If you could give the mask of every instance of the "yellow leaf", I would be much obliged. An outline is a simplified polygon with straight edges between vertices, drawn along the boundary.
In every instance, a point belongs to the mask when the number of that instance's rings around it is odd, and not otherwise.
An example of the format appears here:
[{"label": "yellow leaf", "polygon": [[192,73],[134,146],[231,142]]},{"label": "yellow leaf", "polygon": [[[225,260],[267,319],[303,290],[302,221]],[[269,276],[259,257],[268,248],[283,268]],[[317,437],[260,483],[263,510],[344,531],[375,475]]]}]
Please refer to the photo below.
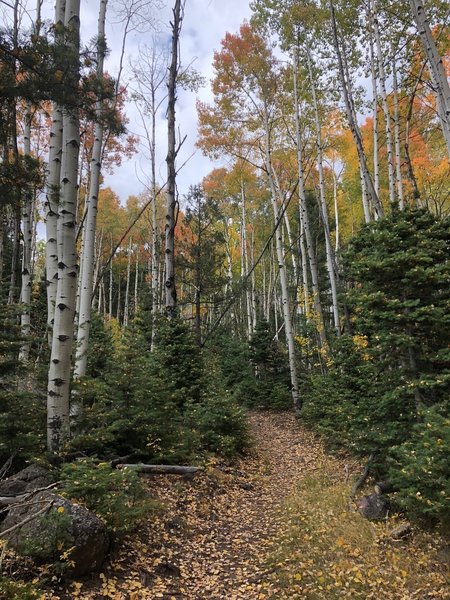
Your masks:
[{"label": "yellow leaf", "polygon": [[63,513],[65,510],[63,506],[59,506],[57,510],[58,513]]}]

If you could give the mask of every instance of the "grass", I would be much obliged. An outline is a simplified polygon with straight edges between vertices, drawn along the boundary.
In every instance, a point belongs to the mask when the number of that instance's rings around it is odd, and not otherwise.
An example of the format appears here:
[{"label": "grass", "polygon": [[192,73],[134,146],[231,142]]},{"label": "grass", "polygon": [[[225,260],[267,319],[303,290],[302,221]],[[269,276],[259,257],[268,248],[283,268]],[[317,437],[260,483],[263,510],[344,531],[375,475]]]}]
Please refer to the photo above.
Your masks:
[{"label": "grass", "polygon": [[386,522],[374,524],[363,518],[349,506],[349,485],[335,479],[331,462],[323,470],[303,479],[293,497],[285,505],[285,527],[272,556],[273,579],[284,594],[276,598],[319,600],[330,600],[346,598],[368,600],[382,598],[400,600],[449,598],[449,574],[440,555],[444,542],[436,536],[422,532],[415,532],[412,540],[395,542],[389,538],[388,532],[399,523],[398,518],[391,518]]}]

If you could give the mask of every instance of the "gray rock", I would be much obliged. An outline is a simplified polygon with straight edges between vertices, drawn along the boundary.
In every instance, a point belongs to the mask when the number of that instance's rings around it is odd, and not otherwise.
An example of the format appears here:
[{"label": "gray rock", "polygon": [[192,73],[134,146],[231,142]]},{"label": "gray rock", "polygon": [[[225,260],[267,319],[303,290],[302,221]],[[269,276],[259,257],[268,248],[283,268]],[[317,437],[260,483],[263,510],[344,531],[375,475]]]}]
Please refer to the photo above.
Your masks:
[{"label": "gray rock", "polygon": [[385,519],[388,513],[390,506],[389,500],[384,496],[374,493],[374,494],[363,496],[357,503],[357,507],[361,515],[365,517],[366,519],[376,521]]},{"label": "gray rock", "polygon": [[[7,536],[11,545],[20,553],[30,555],[40,561],[55,561],[64,550],[71,548],[68,558],[70,563],[68,569],[71,575],[80,576],[100,568],[107,552],[109,547],[109,541],[105,526],[99,518],[83,506],[70,501],[49,491],[43,491],[36,494],[33,498],[32,505],[12,507],[1,526],[2,532],[23,521],[37,512],[50,503],[51,507],[46,513],[31,520]],[[64,548],[58,548],[56,543],[64,543]]]},{"label": "gray rock", "polygon": [[29,466],[3,481],[0,481],[0,496],[15,496],[50,485],[52,482],[49,472],[44,468],[38,465],[29,465]]}]

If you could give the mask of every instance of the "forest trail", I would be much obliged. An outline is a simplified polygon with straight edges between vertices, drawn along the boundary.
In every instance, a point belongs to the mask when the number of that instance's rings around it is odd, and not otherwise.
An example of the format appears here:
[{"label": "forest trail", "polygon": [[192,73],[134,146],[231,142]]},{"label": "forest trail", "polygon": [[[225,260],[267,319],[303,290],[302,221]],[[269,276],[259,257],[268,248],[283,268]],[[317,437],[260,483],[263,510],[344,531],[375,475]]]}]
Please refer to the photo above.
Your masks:
[{"label": "forest trail", "polygon": [[69,598],[135,600],[155,598],[197,600],[205,599],[252,600],[283,597],[270,578],[268,560],[282,524],[281,516],[283,503],[303,476],[318,469],[324,456],[324,451],[312,434],[300,428],[293,414],[260,412],[248,415],[254,445],[249,455],[232,464],[219,462],[210,465],[206,471],[189,480],[168,476],[158,476],[149,481],[151,495],[161,502],[163,510],[141,527],[136,536],[128,540],[96,580],[72,583]]}]

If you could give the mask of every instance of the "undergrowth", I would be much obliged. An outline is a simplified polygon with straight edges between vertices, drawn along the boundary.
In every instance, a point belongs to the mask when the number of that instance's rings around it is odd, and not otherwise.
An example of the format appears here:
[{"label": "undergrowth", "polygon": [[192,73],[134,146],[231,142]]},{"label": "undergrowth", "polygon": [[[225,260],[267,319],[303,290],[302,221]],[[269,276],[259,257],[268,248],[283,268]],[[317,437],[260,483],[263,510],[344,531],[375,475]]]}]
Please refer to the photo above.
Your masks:
[{"label": "undergrowth", "polygon": [[378,598],[403,599],[447,598],[449,578],[439,553],[439,539],[423,532],[415,532],[413,539],[409,541],[392,541],[387,534],[399,522],[391,517],[386,523],[373,524],[363,518],[349,505],[349,486],[334,479],[330,468],[304,478],[300,483],[295,494],[285,505],[286,520],[284,532],[271,559],[275,579],[283,591],[283,598],[295,599],[326,600],[345,598],[370,600]]}]

